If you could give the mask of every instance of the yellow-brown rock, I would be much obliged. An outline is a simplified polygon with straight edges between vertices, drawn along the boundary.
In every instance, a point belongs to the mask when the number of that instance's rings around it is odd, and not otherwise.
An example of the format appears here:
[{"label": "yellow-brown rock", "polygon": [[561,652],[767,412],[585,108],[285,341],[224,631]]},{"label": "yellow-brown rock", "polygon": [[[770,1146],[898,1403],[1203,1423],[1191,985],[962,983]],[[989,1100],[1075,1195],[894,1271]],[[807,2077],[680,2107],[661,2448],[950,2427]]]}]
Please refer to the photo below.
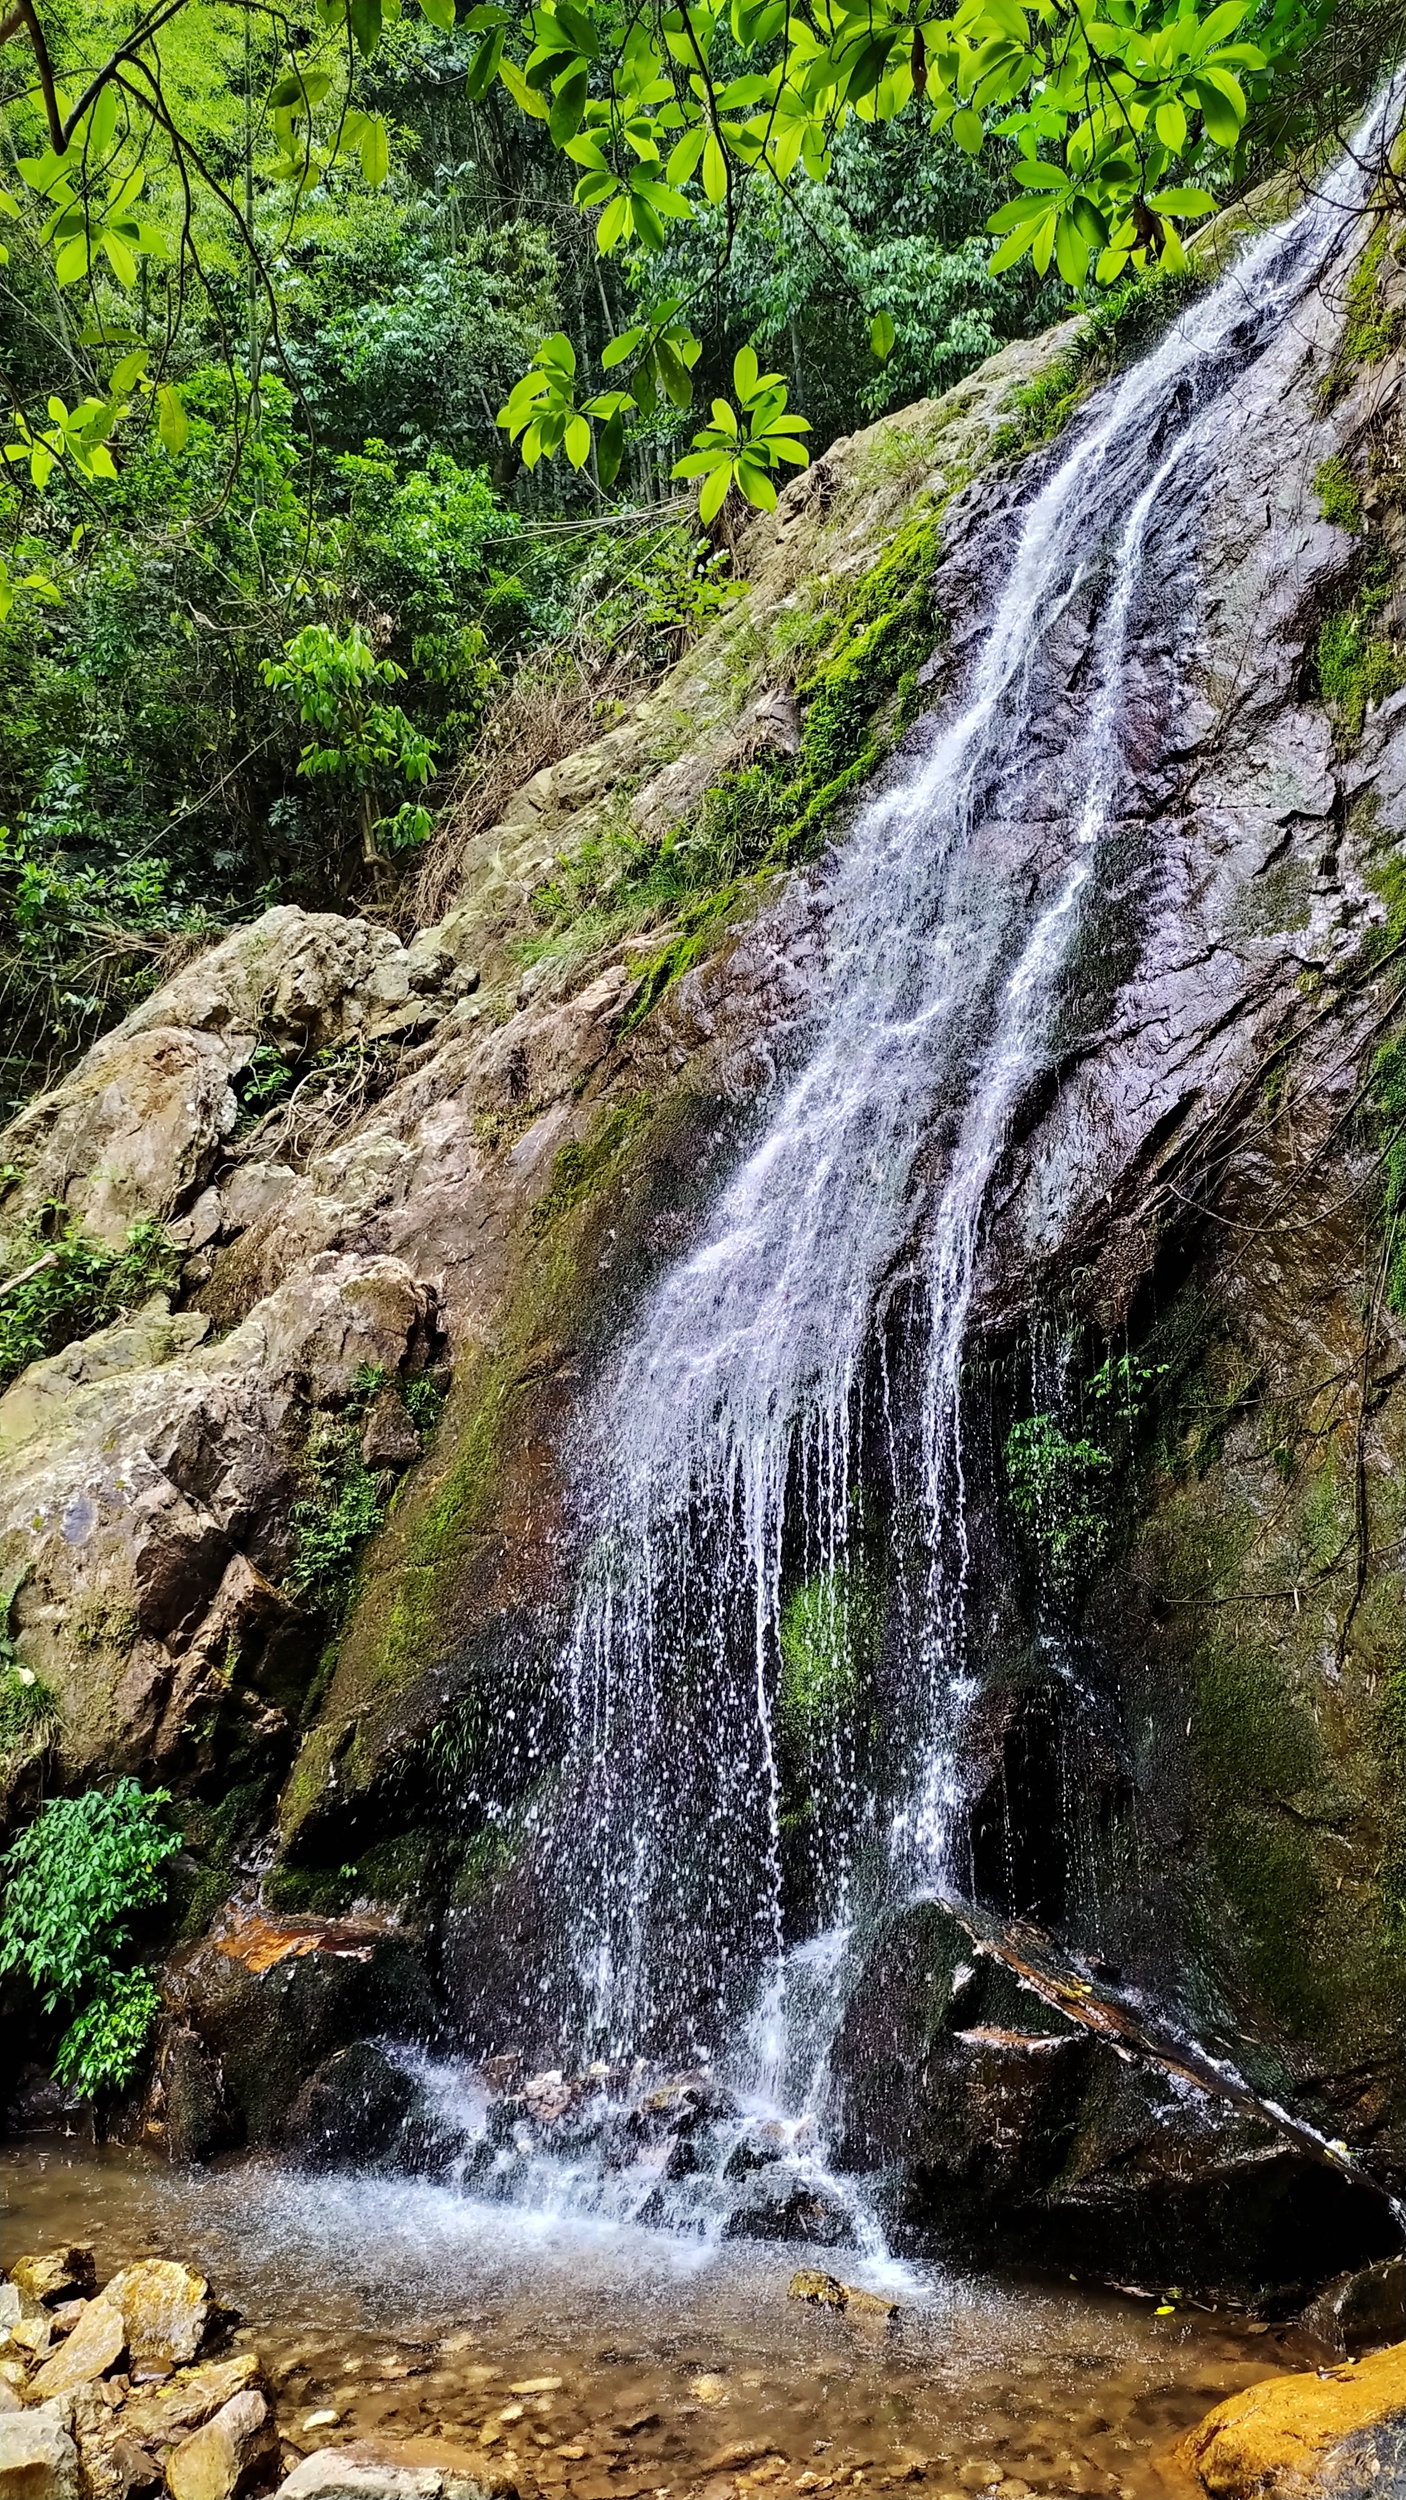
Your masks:
[{"label": "yellow-brown rock", "polygon": [[277,2447],[274,2426],[265,2398],[251,2389],[234,2396],[218,2413],[172,2451],[166,2461],[166,2483],[173,2500],[229,2500],[256,2476]]},{"label": "yellow-brown rock", "polygon": [[122,2311],[132,2360],[178,2365],[193,2362],[209,2319],[210,2299],[207,2279],[174,2260],[146,2259],[125,2268],[108,2283],[103,2297]]},{"label": "yellow-brown rock", "polygon": [[112,2369],[121,2356],[128,2340],[121,2311],[104,2297],[87,2303],[80,2318],[64,2341],[33,2378],[26,2391],[27,2401],[37,2404],[48,2402],[69,2394]]},{"label": "yellow-brown rock", "polygon": [[76,2245],[18,2257],[9,2265],[9,2276],[25,2300],[48,2303],[75,2295],[91,2295],[95,2282],[94,2250],[88,2245]]},{"label": "yellow-brown rock", "polygon": [[1406,2342],[1323,2373],[1295,2373],[1256,2383],[1218,2406],[1187,2436],[1175,2453],[1175,2463],[1189,2475],[1194,2489],[1216,2500],[1303,2500],[1317,2487],[1319,2469],[1327,2453],[1339,2443],[1406,2412]]}]

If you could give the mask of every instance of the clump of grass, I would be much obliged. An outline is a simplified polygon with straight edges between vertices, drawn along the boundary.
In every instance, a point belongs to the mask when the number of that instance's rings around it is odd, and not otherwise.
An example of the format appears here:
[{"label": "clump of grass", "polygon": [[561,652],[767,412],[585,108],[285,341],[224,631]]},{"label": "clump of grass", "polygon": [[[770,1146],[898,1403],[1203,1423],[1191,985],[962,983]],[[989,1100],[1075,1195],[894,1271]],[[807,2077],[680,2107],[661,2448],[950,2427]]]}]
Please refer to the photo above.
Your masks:
[{"label": "clump of grass", "polygon": [[1355,535],[1360,534],[1363,526],[1362,500],[1358,485],[1342,455],[1336,454],[1324,460],[1316,470],[1313,483],[1323,517]]},{"label": "clump of grass", "polygon": [[289,1585],[333,1625],[340,1622],[350,1600],[361,1550],[383,1522],[392,1486],[386,1474],[368,1468],[361,1454],[362,1429],[368,1410],[389,1377],[381,1366],[366,1364],[358,1369],[347,1404],[338,1416],[315,1416],[302,1453],[302,1469],[306,1490],[292,1506],[293,1549],[288,1574]]},{"label": "clump of grass", "polygon": [[1014,415],[993,435],[990,450],[994,460],[1019,458],[1058,435],[1090,390],[1144,350],[1208,284],[1207,274],[1192,264],[1174,273],[1153,267],[1132,278],[1091,306],[1073,339],[1048,370],[1013,394]]}]

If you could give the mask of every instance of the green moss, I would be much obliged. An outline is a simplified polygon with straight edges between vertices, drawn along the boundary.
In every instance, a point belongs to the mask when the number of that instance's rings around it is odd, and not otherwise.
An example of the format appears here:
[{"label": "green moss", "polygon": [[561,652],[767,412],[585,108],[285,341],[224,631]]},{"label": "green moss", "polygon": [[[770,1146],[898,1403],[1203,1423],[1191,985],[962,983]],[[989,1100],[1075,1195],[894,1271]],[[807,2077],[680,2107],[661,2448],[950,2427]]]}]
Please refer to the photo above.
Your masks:
[{"label": "green moss", "polygon": [[781,1674],[779,1705],[784,1731],[803,1745],[855,1706],[863,1675],[869,1671],[876,1652],[881,1619],[877,1587],[870,1576],[852,1563],[843,1563],[798,1584],[785,1603],[780,1621]]},{"label": "green moss", "polygon": [[1361,254],[1347,287],[1344,329],[1340,344],[1319,391],[1323,407],[1330,408],[1347,392],[1361,367],[1382,362],[1394,349],[1402,334],[1402,315],[1399,308],[1388,306],[1382,299],[1380,283],[1389,229],[1384,215]]},{"label": "green moss", "polygon": [[1393,640],[1373,630],[1390,597],[1392,585],[1391,563],[1384,549],[1375,547],[1361,568],[1352,602],[1325,618],[1315,647],[1319,693],[1337,725],[1340,747],[1350,749],[1360,739],[1369,707],[1379,704],[1406,681],[1406,658]]},{"label": "green moss", "polygon": [[1323,517],[1355,535],[1362,531],[1363,515],[1360,491],[1343,455],[1335,454],[1318,465],[1313,481]]},{"label": "green moss", "polygon": [[579,1207],[615,1172],[627,1147],[652,1115],[651,1097],[642,1094],[605,1111],[584,1140],[569,1143],[558,1150],[549,1187],[531,1213],[530,1230],[539,1238]]},{"label": "green moss", "polygon": [[[625,1026],[640,1024],[671,984],[718,945],[730,915],[770,877],[813,856],[836,809],[865,783],[894,747],[916,712],[916,674],[939,640],[940,624],[930,593],[940,545],[941,506],[930,506],[912,516],[840,606],[814,609],[807,631],[797,631],[791,656],[821,654],[798,678],[794,692],[803,717],[799,751],[790,758],[770,752],[707,790],[694,819],[660,844],[650,876],[661,904],[668,899],[674,931],[646,970]],[[667,873],[677,881],[667,899],[658,880]]]}]

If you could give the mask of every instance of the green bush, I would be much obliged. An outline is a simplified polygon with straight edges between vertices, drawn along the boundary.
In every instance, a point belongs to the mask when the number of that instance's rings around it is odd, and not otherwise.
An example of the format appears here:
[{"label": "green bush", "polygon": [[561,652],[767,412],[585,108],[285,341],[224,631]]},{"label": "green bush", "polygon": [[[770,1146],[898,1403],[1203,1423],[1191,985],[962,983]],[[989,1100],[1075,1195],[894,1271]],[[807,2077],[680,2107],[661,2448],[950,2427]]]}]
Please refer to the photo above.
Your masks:
[{"label": "green bush", "polygon": [[46,2011],[84,1999],[58,2049],[55,2072],[89,2097],[100,2090],[122,2090],[135,2072],[159,2007],[156,1992],[144,1970],[121,1967],[139,1913],[159,1907],[167,1895],[167,1863],[182,1845],[162,1816],[170,1801],[166,1791],[143,1792],[136,1779],[120,1779],[110,1791],[50,1801],[0,1859],[5,1889],[0,1921],[0,1974],[21,1971],[38,1993]]},{"label": "green bush", "polygon": [[158,1221],[144,1218],[129,1229],[125,1248],[119,1252],[73,1228],[49,1246],[34,1242],[31,1256],[22,1259],[19,1272],[32,1265],[34,1272],[0,1298],[0,1389],[35,1361],[56,1353],[176,1282],[181,1256]]}]

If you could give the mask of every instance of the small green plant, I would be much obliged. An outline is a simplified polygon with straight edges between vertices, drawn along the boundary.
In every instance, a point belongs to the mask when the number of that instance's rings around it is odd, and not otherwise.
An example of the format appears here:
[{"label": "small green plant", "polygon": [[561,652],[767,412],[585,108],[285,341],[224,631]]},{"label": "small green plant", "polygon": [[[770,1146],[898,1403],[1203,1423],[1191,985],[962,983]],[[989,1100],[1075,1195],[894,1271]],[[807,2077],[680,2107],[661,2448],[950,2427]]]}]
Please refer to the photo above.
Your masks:
[{"label": "small green plant", "polygon": [[144,1218],[129,1229],[125,1248],[119,1252],[71,1227],[53,1244],[31,1243],[15,1280],[0,1299],[0,1389],[30,1364],[93,1332],[161,1290],[173,1287],[179,1273],[181,1254],[158,1221]]},{"label": "small green plant", "polygon": [[377,660],[359,624],[340,634],[325,624],[309,624],[287,642],[283,660],[262,660],[260,670],[269,687],[286,693],[297,706],[302,722],[315,732],[301,750],[297,772],[308,778],[332,778],[357,795],[364,860],[373,864],[383,861],[382,843],[394,850],[425,841],[433,821],[423,804],[406,797],[388,813],[397,787],[424,788],[434,767],[434,742],[417,729],[398,705],[383,702],[376,691],[404,681],[407,672],[390,659]]},{"label": "small green plant", "polygon": [[364,1362],[355,1373],[346,1407],[339,1417],[315,1417],[303,1453],[303,1473],[308,1489],[292,1507],[293,1547],[288,1583],[335,1624],[349,1601],[356,1563],[364,1543],[382,1524],[385,1514],[385,1480],[366,1466],[361,1454],[361,1428],[369,1408],[389,1378],[383,1366]]},{"label": "small green plant", "polygon": [[1089,1439],[1070,1440],[1051,1414],[1039,1414],[1016,1424],[1006,1438],[1005,1455],[1010,1498],[1019,1516],[1031,1527],[1057,1581],[1065,1582],[1098,1564],[1107,1544],[1108,1526],[1101,1490],[1114,1465],[1110,1453]]},{"label": "small green plant", "polygon": [[1336,453],[1318,465],[1313,483],[1323,517],[1355,535],[1362,531],[1363,517],[1360,491],[1344,457]]},{"label": "small green plant", "polygon": [[125,2088],[137,2069],[158,2009],[157,1995],[145,1971],[122,1964],[138,1916],[165,1901],[168,1863],[182,1845],[163,1817],[170,1800],[166,1791],[145,1792],[131,1777],[119,1780],[108,1794],[94,1790],[74,1799],[50,1800],[0,1859],[5,1888],[0,1920],[0,1974],[22,1971],[36,1990],[46,2011],[84,1999],[58,2050],[55,2073],[86,2096]]},{"label": "small green plant", "polygon": [[24,1663],[13,1633],[12,1612],[27,1573],[22,1570],[6,1590],[0,1590],[0,1775],[12,1774],[45,1749],[58,1717],[58,1700],[51,1686]]},{"label": "small green plant", "polygon": [[403,1401],[418,1432],[425,1438],[433,1432],[441,1419],[446,1401],[445,1391],[428,1375],[422,1374],[403,1382],[401,1392]]},{"label": "small green plant", "polygon": [[1372,1091],[1377,1115],[1385,1137],[1383,1169],[1384,1214],[1389,1230],[1387,1296],[1393,1311],[1406,1316],[1406,1039],[1399,1035],[1380,1046],[1372,1064]]}]

